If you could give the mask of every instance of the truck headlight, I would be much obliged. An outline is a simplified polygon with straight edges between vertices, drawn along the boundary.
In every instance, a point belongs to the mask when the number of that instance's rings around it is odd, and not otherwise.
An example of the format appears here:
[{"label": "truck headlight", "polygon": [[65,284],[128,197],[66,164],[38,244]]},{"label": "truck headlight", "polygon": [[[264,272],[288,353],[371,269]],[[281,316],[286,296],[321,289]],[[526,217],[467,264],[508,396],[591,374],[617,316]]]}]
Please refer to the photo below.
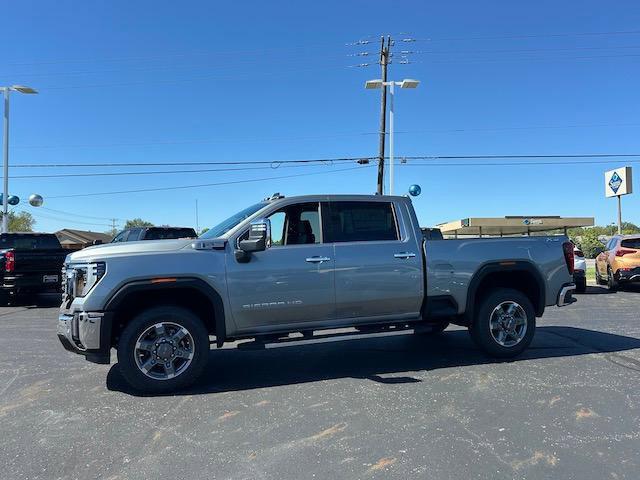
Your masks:
[{"label": "truck headlight", "polygon": [[102,262],[95,263],[74,267],[74,297],[83,297],[88,294],[91,290],[106,273],[106,264]]}]

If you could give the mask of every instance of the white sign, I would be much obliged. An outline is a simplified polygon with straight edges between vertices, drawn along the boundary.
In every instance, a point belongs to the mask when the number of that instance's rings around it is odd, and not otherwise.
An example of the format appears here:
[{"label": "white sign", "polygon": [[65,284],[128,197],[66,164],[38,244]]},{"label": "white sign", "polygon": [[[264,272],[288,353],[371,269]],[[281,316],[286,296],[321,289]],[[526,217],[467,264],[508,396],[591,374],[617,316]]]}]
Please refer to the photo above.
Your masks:
[{"label": "white sign", "polygon": [[605,193],[606,197],[613,197],[632,193],[632,167],[622,167],[617,169],[605,172]]}]

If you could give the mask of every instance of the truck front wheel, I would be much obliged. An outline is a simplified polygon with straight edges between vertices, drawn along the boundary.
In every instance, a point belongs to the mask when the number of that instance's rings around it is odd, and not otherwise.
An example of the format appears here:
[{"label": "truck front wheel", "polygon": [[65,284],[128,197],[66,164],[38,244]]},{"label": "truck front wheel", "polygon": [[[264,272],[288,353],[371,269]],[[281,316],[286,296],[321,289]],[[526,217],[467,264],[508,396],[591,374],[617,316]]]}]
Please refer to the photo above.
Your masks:
[{"label": "truck front wheel", "polygon": [[469,330],[473,340],[484,352],[493,357],[506,358],[517,356],[528,347],[534,336],[536,324],[535,312],[532,304],[528,297],[519,291],[505,288],[499,288],[494,290],[485,297],[475,311],[475,316]]},{"label": "truck front wheel", "polygon": [[152,393],[161,393],[187,387],[199,377],[207,363],[209,352],[209,342],[208,333],[202,321],[192,311],[176,306],[169,305],[149,308],[138,315],[129,322],[122,333],[117,349],[119,369],[127,382],[136,390]]}]

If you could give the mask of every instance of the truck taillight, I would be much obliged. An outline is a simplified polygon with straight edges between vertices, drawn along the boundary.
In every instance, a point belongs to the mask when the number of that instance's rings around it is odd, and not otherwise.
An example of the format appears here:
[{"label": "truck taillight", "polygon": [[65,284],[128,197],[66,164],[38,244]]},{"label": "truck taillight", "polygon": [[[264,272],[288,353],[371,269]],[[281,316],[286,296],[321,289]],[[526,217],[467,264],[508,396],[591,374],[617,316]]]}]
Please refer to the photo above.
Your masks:
[{"label": "truck taillight", "polygon": [[637,252],[636,250],[621,248],[615,252],[615,256],[617,257],[621,257],[627,254],[632,254]]},{"label": "truck taillight", "polygon": [[570,242],[564,242],[562,246],[563,248],[564,255],[568,270],[572,276],[574,272],[574,245]]},{"label": "truck taillight", "polygon": [[15,268],[15,254],[13,251],[9,251],[4,254],[5,262],[5,271],[8,272],[14,272]]}]

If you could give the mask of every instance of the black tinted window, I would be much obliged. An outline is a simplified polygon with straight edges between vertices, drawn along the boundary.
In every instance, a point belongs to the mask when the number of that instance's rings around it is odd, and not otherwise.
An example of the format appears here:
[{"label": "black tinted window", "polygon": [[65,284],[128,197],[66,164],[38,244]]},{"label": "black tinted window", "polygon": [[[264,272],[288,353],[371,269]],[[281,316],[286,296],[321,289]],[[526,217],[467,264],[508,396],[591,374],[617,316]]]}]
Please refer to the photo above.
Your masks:
[{"label": "black tinted window", "polygon": [[624,247],[634,249],[640,249],[640,238],[636,238],[638,239],[630,239],[622,240],[621,245],[621,247]]},{"label": "black tinted window", "polygon": [[373,241],[388,240],[398,240],[398,234],[392,204],[380,202],[331,202],[329,206],[329,216],[327,228],[327,242],[336,242]]},{"label": "black tinted window", "polygon": [[0,249],[54,249],[61,248],[59,241],[55,235],[31,235],[9,234],[7,235],[2,235],[0,242]]},{"label": "black tinted window", "polygon": [[190,228],[149,228],[146,232],[144,236],[144,240],[172,239],[187,238],[192,238],[196,237],[195,230]]}]

